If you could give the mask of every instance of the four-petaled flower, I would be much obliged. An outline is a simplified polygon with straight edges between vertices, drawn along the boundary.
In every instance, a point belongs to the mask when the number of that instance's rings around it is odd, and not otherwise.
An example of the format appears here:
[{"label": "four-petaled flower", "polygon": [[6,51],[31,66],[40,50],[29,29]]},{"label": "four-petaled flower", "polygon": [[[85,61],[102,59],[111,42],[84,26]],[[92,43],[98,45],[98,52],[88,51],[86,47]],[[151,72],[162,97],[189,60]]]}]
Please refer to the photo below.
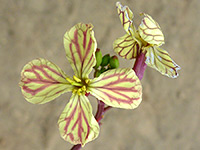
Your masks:
[{"label": "four-petaled flower", "polygon": [[115,69],[109,70],[101,74],[98,78],[90,79],[88,77],[96,63],[95,54],[97,44],[94,36],[93,27],[91,24],[85,24],[79,23],[66,32],[64,36],[64,45],[67,58],[75,74],[72,79],[64,73],[58,66],[45,59],[40,58],[32,61],[25,65],[21,73],[21,79],[20,86],[25,99],[30,102],[36,104],[42,104],[53,100],[65,92],[71,91],[72,95],[69,101],[61,115],[58,121],[58,124],[61,136],[67,141],[73,144],[80,144],[83,146],[88,142],[95,139],[99,133],[99,126],[92,113],[92,107],[86,95],[89,93],[109,106],[128,109],[134,109],[139,105],[142,99],[142,87],[140,82],[134,71],[126,68],[122,69]]},{"label": "four-petaled flower", "polygon": [[122,57],[126,59],[130,59],[137,58],[137,56],[141,53],[145,53],[145,57],[146,57],[145,63],[149,66],[159,71],[160,73],[169,77],[175,78],[178,76],[178,72],[177,72],[180,68],[171,58],[166,50],[160,49],[162,48],[158,47],[165,43],[164,42],[164,37],[160,27],[157,22],[152,19],[152,17],[147,14],[143,13],[142,14],[144,17],[141,22],[137,30],[133,24],[133,14],[131,10],[126,6],[122,6],[119,1],[116,4],[119,17],[122,25],[127,33],[123,36],[114,41],[114,45],[113,43],[114,51],[117,53]]}]

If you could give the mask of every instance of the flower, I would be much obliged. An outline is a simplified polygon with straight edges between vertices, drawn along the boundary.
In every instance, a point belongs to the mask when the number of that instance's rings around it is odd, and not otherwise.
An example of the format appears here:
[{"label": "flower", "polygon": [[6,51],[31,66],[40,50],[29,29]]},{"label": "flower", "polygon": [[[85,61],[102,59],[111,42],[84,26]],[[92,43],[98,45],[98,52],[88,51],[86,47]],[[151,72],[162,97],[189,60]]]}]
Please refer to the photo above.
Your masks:
[{"label": "flower", "polygon": [[25,65],[21,73],[21,79],[20,84],[21,90],[26,100],[34,104],[43,104],[53,100],[62,94],[71,91],[72,95],[69,101],[61,115],[58,121],[58,124],[61,136],[67,141],[73,144],[80,144],[83,146],[88,142],[93,140],[99,135],[99,126],[92,113],[92,108],[87,95],[89,93],[109,106],[128,109],[134,109],[139,105],[142,99],[142,86],[134,71],[126,68],[120,69],[114,69],[104,72],[98,77],[93,79],[89,79],[89,75],[96,63],[95,52],[97,45],[92,28],[94,27],[90,24],[85,24],[79,23],[66,32],[64,36],[64,45],[67,58],[70,63],[75,75],[72,78],[68,76],[56,65],[45,59],[40,58],[32,61]]},{"label": "flower", "polygon": [[144,16],[144,17],[141,22],[137,30],[133,24],[133,16],[134,18],[132,11],[126,6],[122,6],[120,2],[117,2],[116,4],[119,17],[122,25],[127,33],[123,36],[115,40],[113,45],[115,53],[116,52],[117,53],[122,57],[126,59],[130,59],[137,58],[137,56],[141,53],[145,53],[145,57],[146,57],[145,63],[149,66],[155,69],[160,72],[160,73],[169,77],[175,78],[178,76],[178,72],[177,72],[180,68],[171,58],[167,51],[160,48],[161,45],[164,44],[164,36],[162,32],[160,27],[156,21],[154,21],[152,17],[147,14],[144,13],[140,14]]}]

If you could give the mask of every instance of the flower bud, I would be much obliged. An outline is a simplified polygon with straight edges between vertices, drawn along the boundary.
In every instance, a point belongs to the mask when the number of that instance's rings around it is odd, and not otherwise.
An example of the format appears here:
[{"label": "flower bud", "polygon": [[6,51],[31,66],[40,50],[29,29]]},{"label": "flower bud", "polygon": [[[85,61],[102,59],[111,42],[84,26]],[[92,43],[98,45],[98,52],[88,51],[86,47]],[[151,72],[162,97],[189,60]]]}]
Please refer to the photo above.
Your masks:
[{"label": "flower bud", "polygon": [[96,63],[95,68],[98,68],[102,62],[102,54],[100,50],[100,49],[97,48],[96,53],[95,51]]},{"label": "flower bud", "polygon": [[119,66],[119,61],[117,56],[112,56],[110,59],[110,66],[112,69],[120,67]]},{"label": "flower bud", "polygon": [[110,59],[110,55],[108,54],[107,54],[103,56],[101,64],[102,68],[104,66],[107,66],[109,63]]},{"label": "flower bud", "polygon": [[100,70],[96,70],[94,73],[94,77],[99,77],[101,73],[101,71]]},{"label": "flower bud", "polygon": [[100,71],[102,73],[106,71],[107,71],[107,69],[103,67],[102,67]]}]

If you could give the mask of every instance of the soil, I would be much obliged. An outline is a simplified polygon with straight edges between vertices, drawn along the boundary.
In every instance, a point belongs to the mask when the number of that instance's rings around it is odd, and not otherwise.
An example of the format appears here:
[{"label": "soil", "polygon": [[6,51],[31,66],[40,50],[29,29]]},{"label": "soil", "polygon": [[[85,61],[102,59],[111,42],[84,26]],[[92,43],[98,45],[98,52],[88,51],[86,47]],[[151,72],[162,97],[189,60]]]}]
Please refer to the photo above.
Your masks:
[{"label": "soil", "polygon": [[[105,1],[101,0],[60,0],[56,1],[50,0],[0,0],[0,67],[0,94],[1,98],[0,103],[0,150],[66,150],[70,149],[72,145],[61,138],[57,126],[57,121],[61,113],[70,97],[70,93],[65,94],[53,101],[43,105],[34,105],[27,102],[22,95],[18,83],[20,80],[20,73],[24,65],[28,62],[36,58],[45,58],[55,63],[70,75],[74,75],[65,55],[62,38],[65,31],[70,29],[75,24],[80,22],[93,24],[98,46],[104,54],[109,53],[114,56],[112,45],[115,39],[125,34],[119,20],[115,6],[116,1],[110,0]],[[143,100],[140,106],[134,110],[112,109],[107,112],[102,122],[101,132],[98,138],[94,141],[87,144],[82,150],[182,150],[200,150],[200,104],[199,100],[200,94],[200,41],[200,0],[153,0],[149,1],[145,0],[123,0],[121,4],[128,5],[135,15],[135,20],[136,27],[140,22],[141,18],[138,13],[143,12],[151,15],[160,25],[165,36],[165,45],[161,46],[168,51],[175,62],[181,66],[178,79],[172,79],[164,76],[155,70],[148,67],[142,80],[143,90]],[[134,61],[125,60],[120,58],[120,67],[132,67]],[[91,98],[94,114],[96,110],[96,100]]]}]

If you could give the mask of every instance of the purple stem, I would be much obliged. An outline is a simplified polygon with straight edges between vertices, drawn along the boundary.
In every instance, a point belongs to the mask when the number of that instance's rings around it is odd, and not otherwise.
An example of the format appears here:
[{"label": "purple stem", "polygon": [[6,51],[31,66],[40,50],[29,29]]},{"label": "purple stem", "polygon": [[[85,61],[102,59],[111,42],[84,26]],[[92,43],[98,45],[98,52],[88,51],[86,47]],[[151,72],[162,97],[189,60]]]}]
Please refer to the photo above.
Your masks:
[{"label": "purple stem", "polygon": [[144,72],[146,68],[147,64],[146,66],[145,59],[146,59],[145,56],[146,53],[140,53],[138,57],[136,59],[133,69],[138,77],[140,81],[143,77],[144,73]]},{"label": "purple stem", "polygon": [[101,122],[100,122],[102,119],[105,112],[104,109],[105,103],[103,101],[97,100],[98,102],[97,112],[96,113],[95,118],[97,121],[100,126],[101,124]]},{"label": "purple stem", "polygon": [[[140,81],[143,78],[144,72],[146,68],[147,64],[146,66],[145,59],[145,54],[147,53],[140,53],[138,57],[136,59],[135,63],[133,67],[133,69],[138,77]],[[100,126],[101,124],[101,122],[100,122],[103,118],[104,113],[113,107],[109,106],[105,107],[105,103],[101,101],[98,100],[98,104],[97,111],[95,117],[95,118],[99,124]],[[74,145],[71,149],[72,150],[80,150],[81,148],[81,144],[76,144],[78,145]]]},{"label": "purple stem", "polygon": [[78,145],[74,145],[71,149],[72,150],[80,150],[81,148],[81,144],[76,144]]}]

